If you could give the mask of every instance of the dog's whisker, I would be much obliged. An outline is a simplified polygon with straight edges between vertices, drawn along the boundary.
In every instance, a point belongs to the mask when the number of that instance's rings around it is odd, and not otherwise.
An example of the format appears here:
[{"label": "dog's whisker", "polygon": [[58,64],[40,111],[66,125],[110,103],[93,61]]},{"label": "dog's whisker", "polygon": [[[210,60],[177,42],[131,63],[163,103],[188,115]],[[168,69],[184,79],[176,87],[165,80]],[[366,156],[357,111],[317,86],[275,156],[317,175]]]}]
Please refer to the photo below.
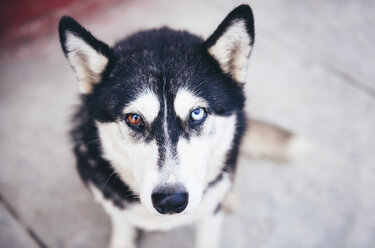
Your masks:
[{"label": "dog's whisker", "polygon": [[98,143],[100,142],[100,138],[95,138],[97,139],[94,139],[83,144],[86,146],[91,144],[99,142]]}]

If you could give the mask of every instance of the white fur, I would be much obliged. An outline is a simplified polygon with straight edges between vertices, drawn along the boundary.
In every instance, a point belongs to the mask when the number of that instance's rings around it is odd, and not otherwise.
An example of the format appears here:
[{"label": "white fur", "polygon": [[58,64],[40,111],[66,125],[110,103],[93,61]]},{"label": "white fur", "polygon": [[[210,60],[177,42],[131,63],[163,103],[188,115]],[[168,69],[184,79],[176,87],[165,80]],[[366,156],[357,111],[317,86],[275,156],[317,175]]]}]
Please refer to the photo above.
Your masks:
[{"label": "white fur", "polygon": [[203,217],[198,223],[196,233],[196,248],[216,248],[220,247],[220,242],[221,224],[223,216],[223,213],[220,212],[215,215],[208,215]]},{"label": "white fur", "polygon": [[134,226],[127,219],[123,218],[124,211],[118,208],[110,201],[105,199],[101,191],[100,191],[91,183],[87,185],[93,194],[96,201],[102,205],[107,213],[110,217],[112,226],[111,235],[109,246],[109,248],[124,248],[122,247],[131,248],[135,248],[136,230]]},{"label": "white fur", "polygon": [[158,99],[156,95],[151,91],[144,91],[144,92],[137,96],[135,101],[131,102],[129,105],[124,108],[123,112],[124,114],[133,113],[141,114],[144,119],[149,123],[152,123],[153,121],[157,116],[159,112],[160,108],[160,104]]},{"label": "white fur", "polygon": [[151,203],[151,193],[159,180],[159,176],[157,163],[158,157],[158,148],[155,141],[151,141],[150,143],[142,142],[135,142],[129,134],[130,130],[123,120],[122,122],[104,123],[97,122],[97,125],[101,142],[103,147],[104,157],[109,160],[121,179],[125,181],[133,191],[139,194],[142,202],[147,207],[150,212],[156,212]]},{"label": "white fur", "polygon": [[108,63],[108,58],[102,54],[98,52],[88,44],[80,38],[69,32],[66,32],[66,47],[68,51],[67,56],[69,61],[76,73],[79,81],[79,89],[82,94],[86,94],[91,92],[94,84],[101,82],[101,75],[105,69]]},{"label": "white fur", "polygon": [[247,32],[245,22],[242,20],[233,20],[232,24],[228,27],[226,31],[221,35],[213,46],[209,48],[209,52],[219,63],[223,71],[231,75],[239,82],[244,83],[246,80],[246,73],[247,61],[251,51],[252,46],[251,48],[250,44],[251,38]]},{"label": "white fur", "polygon": [[[168,123],[167,119],[168,115],[168,108],[166,95],[163,96],[164,106],[163,126],[164,138],[165,136],[164,146],[166,150],[165,153],[165,163],[163,166],[163,170],[162,172],[164,180],[163,184],[171,180],[169,178],[170,178],[175,178],[175,175],[172,173],[170,173],[176,165],[176,164],[172,155],[171,150],[171,146],[172,146],[168,129]],[[166,180],[165,178],[169,179]]]},{"label": "white fur", "polygon": [[175,111],[178,116],[183,119],[185,119],[189,118],[189,115],[191,111],[199,107],[207,107],[208,105],[206,101],[202,98],[196,96],[194,93],[187,89],[183,88],[180,88],[177,93],[174,104]]},{"label": "white fur", "polygon": [[193,211],[199,204],[203,189],[207,187],[208,183],[214,180],[223,168],[227,153],[229,150],[232,144],[235,128],[235,116],[227,117],[211,116],[209,115],[206,120],[201,134],[196,137],[192,137],[188,140],[181,138],[177,145],[177,151],[179,158],[180,164],[179,164],[181,180],[189,192],[189,205],[185,211]]}]

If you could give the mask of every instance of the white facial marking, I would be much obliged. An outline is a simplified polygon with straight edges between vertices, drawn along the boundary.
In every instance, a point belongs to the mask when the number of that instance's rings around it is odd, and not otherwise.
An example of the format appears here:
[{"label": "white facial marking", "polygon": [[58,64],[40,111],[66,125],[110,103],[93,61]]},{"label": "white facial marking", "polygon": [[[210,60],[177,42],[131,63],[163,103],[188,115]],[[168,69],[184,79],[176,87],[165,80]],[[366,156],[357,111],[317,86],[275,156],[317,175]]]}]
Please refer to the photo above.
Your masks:
[{"label": "white facial marking", "polygon": [[231,148],[235,131],[236,119],[235,115],[229,117],[211,116],[209,115],[203,124],[201,132],[199,136],[193,136],[188,140],[181,138],[178,143],[177,148],[180,163],[179,166],[179,179],[185,186],[189,194],[189,205],[185,211],[188,212],[196,208],[199,204],[202,198],[203,190],[207,187],[208,183],[214,180],[219,174],[224,166],[227,153]]},{"label": "white facial marking", "polygon": [[131,190],[139,195],[142,202],[147,209],[151,212],[156,212],[153,207],[151,201],[151,193],[159,181],[159,173],[157,164],[158,156],[158,148],[155,141],[147,142],[135,142],[129,133],[131,131],[129,127],[123,122],[102,123],[98,122],[96,124],[98,128],[100,138],[103,151],[103,156],[109,161],[120,178],[129,186]]},{"label": "white facial marking", "polygon": [[176,179],[175,174],[174,176],[173,174],[169,176],[167,180],[167,183],[172,185],[176,183]]},{"label": "white facial marking", "polygon": [[123,111],[124,114],[133,113],[139,114],[143,116],[148,123],[152,123],[155,118],[156,118],[158,114],[160,109],[160,105],[159,101],[157,97],[153,92],[149,91],[145,91],[136,97],[136,100],[132,102],[127,106],[125,108]]},{"label": "white facial marking", "polygon": [[66,32],[66,47],[68,51],[67,56],[70,63],[74,69],[77,75],[79,82],[79,88],[81,93],[84,94],[91,93],[93,85],[101,81],[101,75],[108,63],[108,59],[102,54],[98,52],[84,41],[80,38],[69,32]]},{"label": "white facial marking", "polygon": [[247,32],[245,22],[242,20],[234,20],[232,26],[231,24],[228,28],[211,48],[209,48],[209,52],[219,63],[224,72],[231,74],[236,80],[243,83],[246,79],[246,67],[248,58],[250,54],[251,48],[250,44],[251,38]]},{"label": "white facial marking", "polygon": [[169,168],[173,166],[173,161],[171,149],[171,142],[169,133],[168,128],[168,119],[167,121],[168,112],[167,99],[165,94],[163,95],[164,107],[163,126],[164,136],[165,142],[164,146],[166,150],[165,151],[165,161],[164,168]]},{"label": "white facial marking", "polygon": [[178,90],[174,103],[174,106],[176,114],[182,119],[184,120],[188,118],[191,111],[199,107],[208,107],[207,103],[204,99],[197,96],[193,93],[187,89],[182,88]]}]

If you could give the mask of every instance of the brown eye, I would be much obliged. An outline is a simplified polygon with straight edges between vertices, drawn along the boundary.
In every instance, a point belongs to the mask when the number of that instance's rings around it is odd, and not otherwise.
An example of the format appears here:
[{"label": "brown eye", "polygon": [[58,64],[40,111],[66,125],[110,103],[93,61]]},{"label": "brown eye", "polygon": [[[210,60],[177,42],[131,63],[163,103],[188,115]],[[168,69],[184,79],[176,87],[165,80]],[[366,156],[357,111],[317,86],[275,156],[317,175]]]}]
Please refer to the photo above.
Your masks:
[{"label": "brown eye", "polygon": [[140,116],[136,114],[129,114],[127,117],[127,123],[128,123],[133,126],[137,126],[141,125],[143,121],[142,120],[141,116]]}]

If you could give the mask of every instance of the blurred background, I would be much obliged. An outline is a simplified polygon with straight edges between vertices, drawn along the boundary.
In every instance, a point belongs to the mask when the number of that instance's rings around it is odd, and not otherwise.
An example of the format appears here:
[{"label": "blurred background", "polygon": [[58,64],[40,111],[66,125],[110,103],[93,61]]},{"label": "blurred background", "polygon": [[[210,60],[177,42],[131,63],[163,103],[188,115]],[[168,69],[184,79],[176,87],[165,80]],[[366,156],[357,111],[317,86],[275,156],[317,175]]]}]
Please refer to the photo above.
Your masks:
[{"label": "blurred background", "polygon": [[[257,247],[375,247],[375,14],[375,1],[358,0],[276,0],[228,1],[116,0],[101,1],[53,0],[17,0],[0,2],[0,227],[0,247],[105,247],[109,239],[110,223],[101,206],[97,205],[78,177],[68,135],[70,117],[78,100],[78,83],[61,50],[57,34],[57,22],[63,14],[72,15],[98,38],[110,44],[138,30],[167,25],[174,28],[187,30],[207,38],[228,13],[240,3],[251,4],[255,15],[256,41],[249,65],[248,81],[246,91],[248,98],[246,110],[251,117],[269,122],[290,130],[306,141],[309,149],[295,156],[291,162],[281,164],[273,161],[240,159],[236,187],[241,199],[239,211],[225,217],[222,235],[222,247],[240,248]],[[193,247],[194,232],[192,226],[165,233],[146,233],[141,240],[141,247]]]}]

